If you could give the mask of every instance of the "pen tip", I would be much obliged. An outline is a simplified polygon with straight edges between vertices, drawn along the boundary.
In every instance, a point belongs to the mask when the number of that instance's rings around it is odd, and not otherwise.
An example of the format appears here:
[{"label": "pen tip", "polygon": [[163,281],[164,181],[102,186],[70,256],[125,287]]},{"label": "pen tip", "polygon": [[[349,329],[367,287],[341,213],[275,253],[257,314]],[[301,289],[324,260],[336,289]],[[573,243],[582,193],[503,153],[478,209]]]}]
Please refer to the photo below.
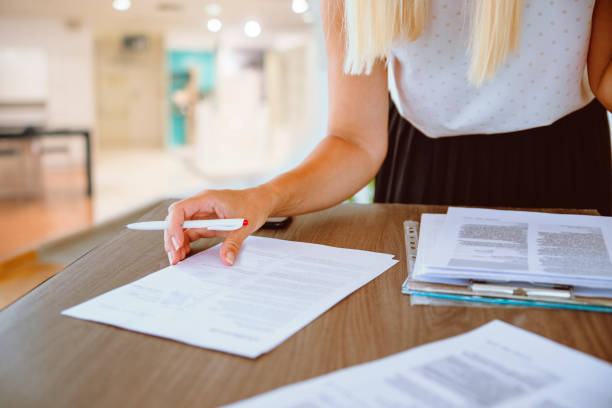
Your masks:
[{"label": "pen tip", "polygon": [[248,224],[248,220],[245,219],[243,222],[243,226],[247,226]]}]

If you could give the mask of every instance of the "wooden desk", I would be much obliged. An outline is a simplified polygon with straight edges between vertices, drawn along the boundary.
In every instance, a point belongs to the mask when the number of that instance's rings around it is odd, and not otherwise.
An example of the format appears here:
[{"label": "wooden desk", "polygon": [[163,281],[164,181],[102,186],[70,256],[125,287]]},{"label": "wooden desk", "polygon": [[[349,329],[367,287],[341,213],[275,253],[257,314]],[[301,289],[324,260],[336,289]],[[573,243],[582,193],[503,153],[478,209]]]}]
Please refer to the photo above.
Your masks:
[{"label": "wooden desk", "polygon": [[[0,313],[0,406],[118,406],[174,407],[179,406],[214,406],[239,400],[280,386],[327,373],[340,368],[376,359],[422,344],[462,333],[494,319],[500,319],[608,361],[612,361],[612,314],[560,310],[411,306],[409,297],[401,294],[400,289],[406,273],[402,220],[419,220],[420,212],[445,212],[445,207],[398,205],[368,205],[346,204],[321,212],[297,217],[287,231],[265,231],[258,235],[392,253],[402,261],[378,278],[345,299],[271,352],[255,360],[251,360],[103,325],[61,316],[59,311],[142,277],[167,265],[167,256],[162,248],[162,233],[146,233],[124,230],[113,240],[84,255],[54,277]],[[146,215],[143,219],[162,219],[170,202],[164,202]],[[217,242],[210,240],[200,245],[203,249]]]}]

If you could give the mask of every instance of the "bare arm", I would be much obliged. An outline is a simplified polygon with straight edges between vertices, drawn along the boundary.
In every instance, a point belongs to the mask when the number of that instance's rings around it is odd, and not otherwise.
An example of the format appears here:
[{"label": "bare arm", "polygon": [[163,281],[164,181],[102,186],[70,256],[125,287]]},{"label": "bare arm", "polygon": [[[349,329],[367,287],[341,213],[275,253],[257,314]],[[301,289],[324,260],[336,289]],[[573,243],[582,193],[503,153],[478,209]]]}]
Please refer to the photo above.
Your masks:
[{"label": "bare arm", "polygon": [[[350,197],[374,177],[385,157],[387,148],[388,99],[386,69],[383,62],[376,63],[370,75],[349,76],[343,74],[344,48],[344,38],[342,32],[343,0],[322,0],[322,14],[327,46],[329,102],[328,134],[308,157],[296,168],[277,177],[264,185],[244,190],[210,190],[174,204],[169,208],[169,226],[165,234],[165,247],[172,265],[183,259],[190,251],[189,242],[205,237],[226,236],[220,251],[220,257],[225,264],[232,265],[245,238],[260,227],[270,215],[295,215],[329,207]],[[233,218],[246,218],[249,225],[230,233],[197,229],[182,230],[181,226],[184,219],[213,218]]]},{"label": "bare arm", "polygon": [[344,37],[342,33],[343,2],[338,0],[323,0],[321,6],[327,48],[328,66],[329,115],[327,136],[307,158],[295,169],[276,178],[263,186],[272,190],[277,199],[273,211],[274,215],[288,215],[308,212],[332,206],[348,198],[370,181],[374,177],[386,155],[387,145],[388,96],[386,69],[383,62],[378,62],[370,75],[351,76],[343,74],[344,50]]},{"label": "bare arm", "polygon": [[595,7],[593,13],[591,37],[587,61],[588,69],[589,82],[591,89],[599,101],[605,106],[608,111],[612,111],[612,0],[596,0]]}]

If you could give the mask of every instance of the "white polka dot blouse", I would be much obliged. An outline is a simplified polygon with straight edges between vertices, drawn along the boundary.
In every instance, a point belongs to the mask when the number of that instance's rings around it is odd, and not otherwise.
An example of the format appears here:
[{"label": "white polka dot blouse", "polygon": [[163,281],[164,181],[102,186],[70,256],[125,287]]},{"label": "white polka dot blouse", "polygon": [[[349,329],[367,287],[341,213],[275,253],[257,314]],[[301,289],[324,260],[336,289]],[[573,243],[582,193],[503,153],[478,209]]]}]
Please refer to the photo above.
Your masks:
[{"label": "white polka dot blouse", "polygon": [[467,75],[470,58],[467,48],[470,25],[471,1],[432,0],[422,35],[414,42],[399,41],[394,44],[388,62],[390,94],[400,114],[428,137],[441,137],[470,134],[490,134],[517,131],[547,125],[568,114],[583,107],[593,99],[586,83],[585,70],[594,0],[529,0],[524,3],[520,51],[510,55],[491,80],[487,80],[479,87],[468,82]]}]

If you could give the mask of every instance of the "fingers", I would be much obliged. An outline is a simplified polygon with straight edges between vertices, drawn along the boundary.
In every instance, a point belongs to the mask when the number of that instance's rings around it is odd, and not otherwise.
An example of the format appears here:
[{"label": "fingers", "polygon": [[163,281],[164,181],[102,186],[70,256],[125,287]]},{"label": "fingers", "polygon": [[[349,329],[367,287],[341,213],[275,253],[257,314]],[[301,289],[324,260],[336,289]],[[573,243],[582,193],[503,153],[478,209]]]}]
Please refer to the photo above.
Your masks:
[{"label": "fingers", "polygon": [[171,265],[173,265],[173,259],[171,249],[171,245],[169,241],[169,236],[168,238],[167,230],[164,230],[164,248],[167,253],[168,258],[170,266]]},{"label": "fingers", "polygon": [[170,251],[178,251],[183,246],[184,242],[183,223],[185,219],[185,213],[183,207],[183,201],[171,204],[168,210],[168,214],[167,218],[168,222],[166,233],[167,238],[166,243],[169,247]]},{"label": "fingers", "polygon": [[[189,252],[190,251],[189,242],[187,239],[183,239],[184,245],[177,249],[173,244],[171,240],[167,231],[164,231],[164,246],[168,256],[169,264],[174,265],[184,259]],[[180,234],[183,234],[182,230]]]},{"label": "fingers", "polygon": [[168,254],[170,264],[174,265],[184,259],[190,251],[189,243],[197,238],[191,239],[189,235],[183,229],[183,222],[197,212],[198,208],[194,204],[193,199],[187,199],[171,204],[168,210],[169,212],[166,218],[168,222],[168,226],[164,233],[165,248]]},{"label": "fingers", "polygon": [[184,231],[186,238],[190,242],[196,241],[201,238],[209,238],[219,236],[218,231],[210,230],[203,228],[202,229],[198,228],[199,229],[191,228],[193,229],[188,229]]},{"label": "fingers", "polygon": [[[260,209],[245,206],[253,194],[251,191],[214,190],[212,191],[205,191],[193,197],[174,203],[169,208],[168,219],[168,226],[164,237],[165,247],[171,264],[175,264],[185,258],[190,250],[189,243],[200,238],[218,236],[226,236],[221,248],[220,254],[222,262],[227,265],[233,265],[244,239],[265,221],[265,215],[259,214],[266,212],[266,208]],[[204,229],[183,230],[183,221],[193,219],[220,218],[245,217],[249,220],[249,225],[233,232],[221,231],[211,231]],[[255,222],[261,217],[261,222]]]},{"label": "fingers", "polygon": [[201,238],[209,238],[217,236],[225,236],[227,232],[219,231],[213,231],[206,229],[187,229],[181,232],[184,234],[183,245],[177,250],[175,249],[168,236],[168,232],[164,230],[164,246],[167,253],[170,265],[174,265],[183,260],[191,251],[190,242],[194,242]]},{"label": "fingers", "polygon": [[177,251],[169,251],[168,254],[168,260],[170,265],[175,265],[186,257],[186,255],[190,252],[190,248],[188,244],[186,247],[182,247]]},{"label": "fingers", "polygon": [[[181,250],[182,246],[178,245],[177,235],[184,235],[182,228],[182,222],[180,222],[181,227],[178,233],[175,232],[174,234],[170,233],[168,229],[164,230],[164,247],[167,253],[169,262],[170,265],[174,265],[183,259],[184,259],[184,255]],[[170,213],[166,218],[167,221],[170,221]],[[182,242],[185,243],[186,242],[183,238]]]},{"label": "fingers", "polygon": [[221,259],[223,263],[229,266],[234,265],[237,255],[244,240],[252,231],[250,229],[242,227],[241,229],[230,232],[225,239],[221,247],[220,254]]}]

